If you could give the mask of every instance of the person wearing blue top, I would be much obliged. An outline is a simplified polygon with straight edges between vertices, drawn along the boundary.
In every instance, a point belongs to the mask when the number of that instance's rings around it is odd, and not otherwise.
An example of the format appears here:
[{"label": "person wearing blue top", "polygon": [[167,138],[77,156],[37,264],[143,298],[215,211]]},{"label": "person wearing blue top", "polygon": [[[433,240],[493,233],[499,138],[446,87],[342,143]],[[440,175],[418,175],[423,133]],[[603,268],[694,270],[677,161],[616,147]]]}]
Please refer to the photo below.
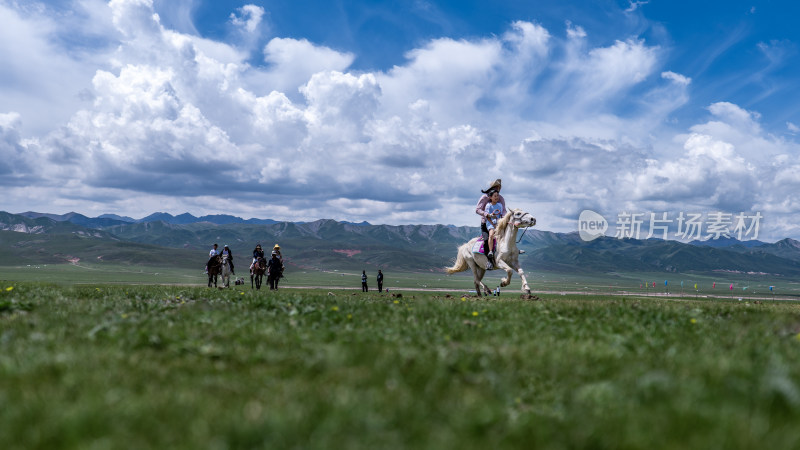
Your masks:
[{"label": "person wearing blue top", "polygon": [[491,202],[487,204],[485,208],[486,226],[489,231],[488,245],[486,247],[486,255],[488,259],[487,268],[490,271],[494,266],[494,236],[497,222],[505,213],[503,206],[499,201],[499,193],[495,190],[490,197]]}]

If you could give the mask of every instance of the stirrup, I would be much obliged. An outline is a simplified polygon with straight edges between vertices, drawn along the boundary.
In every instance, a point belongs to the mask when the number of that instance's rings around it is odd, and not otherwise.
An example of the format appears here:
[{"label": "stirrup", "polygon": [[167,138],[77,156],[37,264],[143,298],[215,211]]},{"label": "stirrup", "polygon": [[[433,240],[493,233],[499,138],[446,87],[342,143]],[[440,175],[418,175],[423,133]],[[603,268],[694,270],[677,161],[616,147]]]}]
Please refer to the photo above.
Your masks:
[{"label": "stirrup", "polygon": [[486,270],[493,270],[494,268],[494,264],[490,261],[488,261],[486,265]]}]

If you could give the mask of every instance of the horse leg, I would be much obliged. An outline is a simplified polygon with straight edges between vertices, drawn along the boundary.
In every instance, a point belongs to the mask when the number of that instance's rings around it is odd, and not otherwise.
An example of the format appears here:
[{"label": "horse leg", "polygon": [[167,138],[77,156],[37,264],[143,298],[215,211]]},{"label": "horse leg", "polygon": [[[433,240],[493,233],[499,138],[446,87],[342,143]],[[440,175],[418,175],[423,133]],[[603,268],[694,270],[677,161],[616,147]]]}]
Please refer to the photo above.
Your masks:
[{"label": "horse leg", "polygon": [[513,272],[513,270],[506,261],[496,258],[497,262],[496,266],[500,269],[504,270],[506,272],[507,276],[501,280],[501,287],[509,286]]},{"label": "horse leg", "polygon": [[522,289],[525,293],[530,294],[530,288],[523,270],[521,266],[517,265],[516,269],[522,281]]},{"label": "horse leg", "polygon": [[481,281],[485,273],[485,270],[476,265],[472,267],[473,271],[474,281],[477,297],[481,297],[484,291],[484,290],[488,290],[485,285]]}]

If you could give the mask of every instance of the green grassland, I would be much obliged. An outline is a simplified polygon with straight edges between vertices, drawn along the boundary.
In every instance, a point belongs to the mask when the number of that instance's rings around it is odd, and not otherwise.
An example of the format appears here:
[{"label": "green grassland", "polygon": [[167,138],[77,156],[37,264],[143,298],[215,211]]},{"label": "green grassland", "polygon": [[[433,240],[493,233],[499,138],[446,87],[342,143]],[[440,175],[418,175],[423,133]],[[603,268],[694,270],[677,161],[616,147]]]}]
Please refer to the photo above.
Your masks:
[{"label": "green grassland", "polygon": [[523,301],[516,295],[485,299],[467,298],[443,292],[402,292],[402,296],[323,289],[287,289],[274,292],[167,285],[94,285],[9,281],[0,284],[0,449],[44,448],[310,448],[455,448],[788,449],[800,447],[800,308],[795,301],[780,302],[558,294],[542,295],[542,301]]},{"label": "green grassland", "polygon": [[[741,298],[745,300],[752,298],[800,299],[800,280],[792,277],[774,277],[762,275],[730,274],[711,275],[648,273],[555,273],[526,268],[526,275],[533,291],[541,292],[614,295],[618,294],[655,296],[665,294],[698,297]],[[62,284],[147,284],[205,286],[208,278],[202,272],[203,261],[194,260],[194,267],[158,266],[113,263],[104,261],[73,264],[50,264],[0,265],[0,280],[21,281],[40,281]],[[474,289],[471,272],[464,272],[450,276],[440,272],[408,272],[384,270],[385,287],[389,289],[450,290],[465,294]],[[348,269],[317,270],[288,264],[282,285],[289,288],[314,287],[333,289],[361,289],[361,271]],[[245,286],[232,286],[233,289],[251,289],[246,262],[238,262],[237,275],[245,279]],[[493,271],[487,274],[483,281],[491,288],[498,287],[505,272]],[[518,293],[521,288],[520,277],[513,273],[511,285],[503,289],[503,293]],[[367,269],[371,290],[377,287],[375,279],[377,269]],[[665,278],[669,279],[668,286],[663,285]],[[734,291],[728,288],[734,283]]]}]

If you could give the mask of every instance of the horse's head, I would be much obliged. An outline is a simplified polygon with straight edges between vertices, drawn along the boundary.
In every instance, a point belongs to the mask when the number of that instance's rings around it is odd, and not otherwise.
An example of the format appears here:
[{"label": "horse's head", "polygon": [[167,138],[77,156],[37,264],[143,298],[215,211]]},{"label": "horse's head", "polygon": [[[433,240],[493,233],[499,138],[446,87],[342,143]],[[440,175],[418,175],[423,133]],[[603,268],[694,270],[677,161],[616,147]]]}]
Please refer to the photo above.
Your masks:
[{"label": "horse's head", "polygon": [[536,219],[530,214],[521,210],[517,209],[510,210],[511,216],[510,220],[515,227],[522,228],[534,226],[536,225]]}]

